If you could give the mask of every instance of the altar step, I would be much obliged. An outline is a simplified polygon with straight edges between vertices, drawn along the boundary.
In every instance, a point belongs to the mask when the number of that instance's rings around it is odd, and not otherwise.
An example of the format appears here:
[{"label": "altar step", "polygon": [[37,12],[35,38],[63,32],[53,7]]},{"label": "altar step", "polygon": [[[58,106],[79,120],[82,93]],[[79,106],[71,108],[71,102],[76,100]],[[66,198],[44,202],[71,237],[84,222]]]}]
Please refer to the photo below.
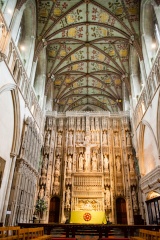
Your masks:
[{"label": "altar step", "polygon": [[[97,240],[99,235],[97,230],[95,229],[91,229],[91,227],[90,226],[86,226],[81,229],[78,229],[75,231],[75,235],[78,240],[80,235],[81,237],[82,235],[82,239],[86,237],[85,236],[91,237],[92,240],[94,238],[92,237],[97,237]],[[51,232],[52,235],[56,237],[65,237],[66,235],[66,233],[64,229],[59,227],[54,227]],[[124,237],[124,236],[123,232],[119,229],[113,229],[109,231],[108,236],[109,238],[118,237]],[[70,238],[71,236],[71,231],[70,233]]]},{"label": "altar step", "polygon": [[50,234],[54,236],[55,237],[65,237],[66,236],[66,232],[63,228],[57,227],[58,228],[54,227],[51,232]]},{"label": "altar step", "polygon": [[122,230],[120,229],[116,229],[118,228],[114,229],[113,229],[109,231],[108,236],[110,238],[124,238],[124,234]]}]

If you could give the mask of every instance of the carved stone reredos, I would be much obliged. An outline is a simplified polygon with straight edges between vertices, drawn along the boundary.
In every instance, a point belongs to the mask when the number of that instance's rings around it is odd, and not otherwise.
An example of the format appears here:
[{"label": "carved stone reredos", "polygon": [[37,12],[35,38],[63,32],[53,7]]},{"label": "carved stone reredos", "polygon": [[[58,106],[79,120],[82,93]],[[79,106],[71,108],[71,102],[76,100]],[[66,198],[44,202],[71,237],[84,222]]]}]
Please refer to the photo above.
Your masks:
[{"label": "carved stone reredos", "polygon": [[[49,115],[46,120],[45,137],[44,143],[48,158],[52,162],[50,170],[47,165],[47,173],[42,167],[42,177],[41,181],[46,181],[46,187],[44,190],[48,192],[51,196],[55,195],[60,197],[62,204],[62,218],[64,218],[63,214],[66,215],[68,211],[81,210],[85,210],[108,211],[109,216],[114,220],[116,198],[121,197],[126,199],[129,198],[128,204],[132,204],[137,212],[136,203],[138,206],[138,202],[132,202],[131,198],[132,194],[132,190],[131,186],[137,181],[134,167],[135,165],[133,156],[131,132],[129,121],[129,118],[126,113],[122,113],[116,116],[104,111],[105,112],[79,112],[53,113],[53,116]],[[47,180],[43,177],[46,173]],[[125,187],[125,182],[127,182],[127,187]]]}]

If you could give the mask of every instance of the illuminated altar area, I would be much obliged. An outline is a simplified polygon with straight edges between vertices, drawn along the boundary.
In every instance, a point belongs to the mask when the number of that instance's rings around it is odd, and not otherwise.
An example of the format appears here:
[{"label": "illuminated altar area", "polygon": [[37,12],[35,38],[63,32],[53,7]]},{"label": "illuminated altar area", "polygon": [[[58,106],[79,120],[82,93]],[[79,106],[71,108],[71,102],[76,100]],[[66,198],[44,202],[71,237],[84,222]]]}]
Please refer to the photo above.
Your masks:
[{"label": "illuminated altar area", "polygon": [[101,224],[106,223],[106,219],[105,212],[101,211],[73,211],[71,212],[70,223],[80,223],[84,224],[82,223],[89,224]]},{"label": "illuminated altar area", "polygon": [[[131,145],[129,119],[124,114],[120,117],[111,116],[106,112],[95,113],[81,112],[77,113],[68,111],[66,115],[61,114],[48,117],[46,124],[45,142],[43,167],[42,176],[42,181],[46,180],[45,171],[45,164],[48,160],[49,166],[48,171],[48,182],[45,189],[49,189],[51,185],[51,195],[59,198],[61,205],[59,213],[59,222],[63,223],[68,222],[72,223],[99,224],[106,223],[106,219],[114,223],[117,221],[116,208],[116,198],[122,198],[127,199],[126,205],[129,223],[133,223],[132,212],[131,207],[133,203],[133,209],[136,213],[137,207],[137,202],[136,198],[131,198],[134,194],[136,180],[135,178],[133,153]],[[52,155],[48,158],[49,148],[52,153],[55,148],[54,160]],[[39,189],[39,196],[43,192],[44,188]],[[124,182],[128,183],[127,188],[124,187]],[[49,196],[47,190],[44,196]],[[50,149],[48,143],[51,142]],[[53,165],[51,164],[53,160]]]}]

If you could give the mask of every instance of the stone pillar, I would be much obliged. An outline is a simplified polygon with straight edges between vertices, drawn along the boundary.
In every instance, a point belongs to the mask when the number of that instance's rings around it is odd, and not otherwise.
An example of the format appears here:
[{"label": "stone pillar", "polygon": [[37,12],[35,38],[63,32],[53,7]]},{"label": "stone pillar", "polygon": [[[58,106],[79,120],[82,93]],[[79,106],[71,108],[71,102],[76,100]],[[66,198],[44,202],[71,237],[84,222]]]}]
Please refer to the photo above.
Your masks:
[{"label": "stone pillar", "polygon": [[35,91],[39,101],[40,106],[43,107],[44,97],[45,88],[46,78],[46,47],[44,47],[41,51],[41,52],[38,59],[36,72],[34,85]]},{"label": "stone pillar", "polygon": [[14,170],[15,168],[16,156],[11,154],[11,166],[8,180],[7,189],[5,199],[3,210],[2,216],[2,220],[1,220],[4,224],[5,222],[6,214],[8,205],[9,199],[11,188],[13,177]]},{"label": "stone pillar", "polygon": [[53,109],[53,103],[54,99],[53,99],[54,85],[53,81],[51,80],[48,91],[47,90],[46,103],[46,110],[48,111],[52,111]]},{"label": "stone pillar", "polygon": [[141,90],[140,82],[141,80],[139,78],[138,74],[131,74],[130,78],[131,76],[131,81],[133,85],[134,96],[137,97],[139,94]]},{"label": "stone pillar", "polygon": [[28,36],[28,43],[29,43],[28,45],[29,49],[28,49],[29,51],[27,55],[28,59],[27,57],[27,64],[25,66],[27,75],[30,76],[31,74],[32,69],[34,65],[32,64],[36,62],[33,62],[34,53],[35,45],[35,36]]},{"label": "stone pillar", "polygon": [[36,72],[37,64],[37,60],[35,61],[33,61],[32,66],[30,78],[31,87],[32,86],[34,85],[34,81]]},{"label": "stone pillar", "polygon": [[17,201],[19,193],[19,189],[20,189],[22,174],[21,171],[23,165],[22,163],[18,163],[18,166],[16,166],[17,168],[17,172],[15,173],[16,175],[16,180],[15,187],[16,185],[15,189],[11,205],[11,213],[12,213],[9,219],[9,225],[11,225],[11,226],[16,224],[15,219],[17,207]]},{"label": "stone pillar", "polygon": [[128,111],[130,107],[129,99],[129,95],[127,89],[126,88],[126,84],[124,81],[122,84],[122,89],[123,103],[123,111]]}]

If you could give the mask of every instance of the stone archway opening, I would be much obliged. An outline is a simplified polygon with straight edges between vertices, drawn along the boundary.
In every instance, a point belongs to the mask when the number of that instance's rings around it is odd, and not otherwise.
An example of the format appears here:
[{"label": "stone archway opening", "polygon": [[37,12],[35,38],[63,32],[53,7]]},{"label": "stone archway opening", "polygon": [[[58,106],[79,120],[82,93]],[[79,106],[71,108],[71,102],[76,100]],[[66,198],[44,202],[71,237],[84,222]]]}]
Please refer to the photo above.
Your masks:
[{"label": "stone archway opening", "polygon": [[59,221],[59,215],[60,203],[60,199],[57,197],[52,197],[50,201],[49,217],[49,223],[54,222],[54,223],[58,223]]},{"label": "stone archway opening", "polygon": [[117,224],[127,224],[127,217],[126,206],[126,202],[124,198],[117,198],[116,203],[116,210],[117,220]]}]

